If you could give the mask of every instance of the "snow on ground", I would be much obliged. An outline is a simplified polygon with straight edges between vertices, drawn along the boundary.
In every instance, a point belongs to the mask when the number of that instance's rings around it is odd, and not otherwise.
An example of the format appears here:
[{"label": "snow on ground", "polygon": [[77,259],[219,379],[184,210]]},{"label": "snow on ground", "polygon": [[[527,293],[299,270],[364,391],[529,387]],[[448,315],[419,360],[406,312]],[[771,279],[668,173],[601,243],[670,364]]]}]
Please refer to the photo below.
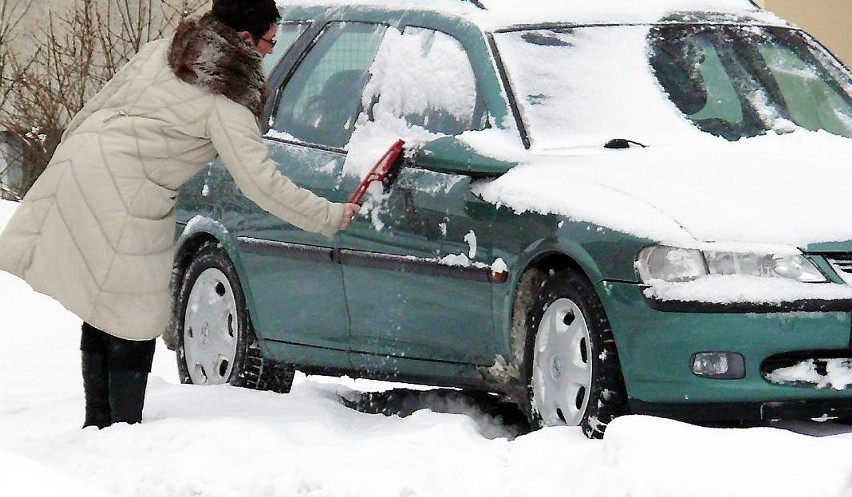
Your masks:
[{"label": "snow on ground", "polygon": [[[201,387],[179,384],[173,355],[159,342],[142,425],[81,430],[83,405],[78,346],[80,320],[12,276],[0,272],[3,360],[0,364],[0,494],[11,496],[61,495],[65,497],[136,496],[153,497],[206,496],[418,497],[531,496],[556,495],[621,497],[852,496],[852,427],[834,423],[798,423],[746,429],[705,428],[645,416],[627,416],[614,421],[603,441],[586,440],[577,427],[551,428],[525,434],[516,423],[505,424],[453,394],[421,395],[425,410],[409,404],[418,397],[403,389],[395,392],[408,399],[410,416],[369,414],[348,408],[341,399],[364,399],[364,392],[388,388],[389,384],[301,376],[288,396],[229,387]],[[0,226],[4,225],[16,204],[0,201]]]}]

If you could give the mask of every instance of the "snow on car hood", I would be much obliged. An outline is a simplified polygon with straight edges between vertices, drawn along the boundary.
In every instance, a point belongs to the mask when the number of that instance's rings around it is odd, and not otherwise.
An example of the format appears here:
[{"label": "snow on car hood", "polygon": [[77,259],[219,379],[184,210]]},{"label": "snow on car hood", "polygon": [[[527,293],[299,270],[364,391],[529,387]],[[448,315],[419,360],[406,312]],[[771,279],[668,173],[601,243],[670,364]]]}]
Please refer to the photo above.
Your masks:
[{"label": "snow on car hood", "polygon": [[711,148],[704,139],[693,146],[634,148],[627,150],[600,150],[593,153],[535,156],[497,179],[477,185],[475,191],[486,200],[519,211],[560,214],[573,220],[589,222],[607,228],[669,244],[688,246],[703,242],[779,244],[803,247],[810,243],[852,240],[852,140],[821,132],[799,132],[783,135],[769,135],[730,143],[718,138]]}]

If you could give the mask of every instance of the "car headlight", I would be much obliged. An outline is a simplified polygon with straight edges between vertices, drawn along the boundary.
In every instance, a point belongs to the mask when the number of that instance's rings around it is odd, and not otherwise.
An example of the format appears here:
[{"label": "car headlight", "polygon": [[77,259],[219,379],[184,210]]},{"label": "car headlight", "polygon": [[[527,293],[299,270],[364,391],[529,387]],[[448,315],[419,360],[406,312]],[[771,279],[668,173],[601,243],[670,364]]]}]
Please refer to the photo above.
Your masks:
[{"label": "car headlight", "polygon": [[640,253],[636,264],[641,280],[646,283],[652,280],[660,280],[670,282],[679,282],[690,281],[708,275],[743,275],[774,278],[782,278],[802,282],[828,282],[826,278],[809,259],[800,254],[779,254],[713,251],[705,251],[659,245],[644,248]]}]

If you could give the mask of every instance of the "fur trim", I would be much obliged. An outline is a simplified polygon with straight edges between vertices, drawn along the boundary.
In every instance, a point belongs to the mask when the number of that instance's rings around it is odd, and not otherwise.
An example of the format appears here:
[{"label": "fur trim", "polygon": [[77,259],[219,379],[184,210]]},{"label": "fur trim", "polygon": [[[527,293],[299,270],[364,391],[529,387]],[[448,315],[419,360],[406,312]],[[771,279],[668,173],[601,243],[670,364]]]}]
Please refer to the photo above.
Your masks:
[{"label": "fur trim", "polygon": [[261,63],[262,57],[254,46],[240,37],[237,31],[218,21],[209,12],[198,19],[184,19],[177,28],[168,53],[168,62],[174,74],[183,81],[205,89],[215,94],[220,94],[246,107],[260,120],[267,93],[265,80]]}]

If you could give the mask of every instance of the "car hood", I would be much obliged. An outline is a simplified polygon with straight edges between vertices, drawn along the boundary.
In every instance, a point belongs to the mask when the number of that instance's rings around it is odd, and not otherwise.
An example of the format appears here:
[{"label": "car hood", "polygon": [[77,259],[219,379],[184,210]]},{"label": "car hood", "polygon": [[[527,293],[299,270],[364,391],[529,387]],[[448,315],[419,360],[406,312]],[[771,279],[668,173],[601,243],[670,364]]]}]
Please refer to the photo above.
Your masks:
[{"label": "car hood", "polygon": [[706,242],[760,244],[779,244],[802,247],[812,243],[852,240],[852,140],[821,132],[799,132],[782,135],[771,135],[729,142],[720,139],[687,145],[605,150],[532,156],[499,178],[478,185],[475,190],[486,200],[519,211],[559,214],[572,219],[665,243],[687,245]]}]

